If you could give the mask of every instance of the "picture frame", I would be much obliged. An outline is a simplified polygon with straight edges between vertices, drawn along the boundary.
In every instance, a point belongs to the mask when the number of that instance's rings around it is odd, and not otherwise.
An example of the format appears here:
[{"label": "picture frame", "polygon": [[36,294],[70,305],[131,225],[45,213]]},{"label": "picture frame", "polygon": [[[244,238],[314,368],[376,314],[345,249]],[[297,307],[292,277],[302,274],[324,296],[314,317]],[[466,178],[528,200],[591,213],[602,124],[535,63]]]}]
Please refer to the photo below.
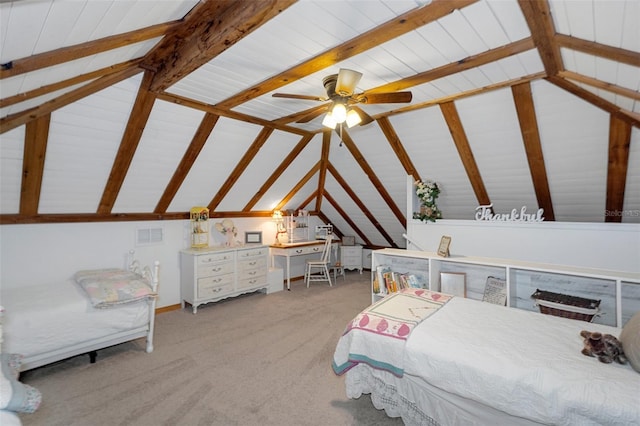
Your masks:
[{"label": "picture frame", "polygon": [[442,236],[440,242],[437,252],[438,255],[442,257],[449,257],[450,254],[449,249],[451,241],[451,237],[449,236]]},{"label": "picture frame", "polygon": [[246,231],[245,234],[245,244],[261,244],[262,242],[262,232],[260,231]]},{"label": "picture frame", "polygon": [[456,296],[462,297],[466,297],[466,273],[448,272],[440,272],[440,292]]}]

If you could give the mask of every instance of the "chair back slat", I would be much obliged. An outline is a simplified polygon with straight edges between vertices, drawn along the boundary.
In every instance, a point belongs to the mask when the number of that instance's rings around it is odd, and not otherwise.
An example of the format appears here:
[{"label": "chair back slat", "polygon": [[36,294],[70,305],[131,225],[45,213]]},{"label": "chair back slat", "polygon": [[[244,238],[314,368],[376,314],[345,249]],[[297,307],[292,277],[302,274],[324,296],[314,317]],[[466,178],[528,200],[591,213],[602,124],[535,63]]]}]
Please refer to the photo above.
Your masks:
[{"label": "chair back slat", "polygon": [[331,253],[331,249],[332,239],[330,235],[328,235],[325,242],[321,259],[322,262],[329,262],[329,258]]}]

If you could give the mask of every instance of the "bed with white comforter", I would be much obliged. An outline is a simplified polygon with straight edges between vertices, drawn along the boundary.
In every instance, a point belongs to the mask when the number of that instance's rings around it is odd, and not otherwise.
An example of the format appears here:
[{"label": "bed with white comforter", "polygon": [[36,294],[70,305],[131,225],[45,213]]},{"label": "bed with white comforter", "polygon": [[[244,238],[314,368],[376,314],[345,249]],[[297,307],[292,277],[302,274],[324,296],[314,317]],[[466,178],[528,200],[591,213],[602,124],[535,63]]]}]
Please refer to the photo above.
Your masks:
[{"label": "bed with white comforter", "polygon": [[155,263],[153,272],[149,266],[142,271],[134,260],[129,271],[115,268],[79,272],[66,282],[48,285],[29,286],[2,290],[2,304],[5,311],[3,327],[3,352],[19,354],[23,357],[21,367],[23,371],[76,355],[91,352],[120,343],[140,338],[146,338],[146,352],[153,351],[153,331],[159,262]]},{"label": "bed with white comforter", "polygon": [[[628,364],[605,364],[582,354],[583,341],[580,330],[598,331],[618,336],[621,329],[490,304],[421,290],[412,289],[405,293],[389,296],[363,311],[349,325],[337,345],[332,367],[337,374],[346,373],[347,395],[357,399],[362,393],[371,394],[375,406],[393,417],[402,417],[406,424],[462,425],[481,424],[627,425],[640,423],[640,375]],[[419,305],[426,294],[427,301],[421,315]]]}]

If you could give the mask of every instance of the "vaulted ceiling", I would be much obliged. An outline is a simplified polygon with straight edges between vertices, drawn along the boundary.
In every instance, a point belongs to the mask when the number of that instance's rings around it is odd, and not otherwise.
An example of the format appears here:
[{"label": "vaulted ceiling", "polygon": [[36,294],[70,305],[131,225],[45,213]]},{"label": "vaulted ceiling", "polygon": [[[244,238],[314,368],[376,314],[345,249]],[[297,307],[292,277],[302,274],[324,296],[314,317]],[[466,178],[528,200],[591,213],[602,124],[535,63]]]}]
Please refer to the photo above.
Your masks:
[{"label": "vaulted ceiling", "polygon": [[[545,220],[581,222],[640,222],[640,0],[431,0],[292,1],[288,0],[147,1],[143,0],[24,0],[0,3],[0,224],[19,223],[186,219],[191,206],[208,206],[213,217],[269,216],[273,209],[306,209],[335,226],[339,234],[356,235],[359,242],[373,246],[403,246],[407,217],[406,178],[436,180],[442,189],[438,203],[446,219],[472,219],[477,206],[492,204],[496,213],[527,206],[529,210],[544,209]],[[371,99],[383,92],[412,91],[411,103],[357,104],[372,122],[332,131],[321,124],[329,105],[322,79],[344,68],[363,73],[355,92]],[[274,93],[296,94],[300,97],[273,97]]]}]

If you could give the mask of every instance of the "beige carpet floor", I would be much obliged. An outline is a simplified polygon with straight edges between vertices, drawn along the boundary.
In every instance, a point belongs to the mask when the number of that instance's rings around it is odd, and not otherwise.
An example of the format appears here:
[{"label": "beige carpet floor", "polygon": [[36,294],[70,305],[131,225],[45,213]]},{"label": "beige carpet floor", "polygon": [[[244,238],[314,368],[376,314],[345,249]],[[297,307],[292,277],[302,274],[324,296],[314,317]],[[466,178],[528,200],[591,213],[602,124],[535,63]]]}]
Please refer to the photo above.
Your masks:
[{"label": "beige carpet floor", "polygon": [[127,343],[99,351],[97,363],[89,364],[87,356],[81,356],[23,373],[21,380],[38,388],[43,394],[43,403],[37,413],[20,416],[25,426],[90,425],[244,425],[402,425],[401,419],[392,419],[373,407],[368,395],[352,401],[345,396],[344,377],[337,377],[330,368],[335,346],[347,322],[370,303],[370,274],[351,271],[333,287],[315,282],[308,290],[301,281],[292,282],[292,290],[270,294],[256,293],[202,306],[194,316],[189,308],[159,314],[156,318],[155,349],[150,355],[144,352],[144,340]]}]

